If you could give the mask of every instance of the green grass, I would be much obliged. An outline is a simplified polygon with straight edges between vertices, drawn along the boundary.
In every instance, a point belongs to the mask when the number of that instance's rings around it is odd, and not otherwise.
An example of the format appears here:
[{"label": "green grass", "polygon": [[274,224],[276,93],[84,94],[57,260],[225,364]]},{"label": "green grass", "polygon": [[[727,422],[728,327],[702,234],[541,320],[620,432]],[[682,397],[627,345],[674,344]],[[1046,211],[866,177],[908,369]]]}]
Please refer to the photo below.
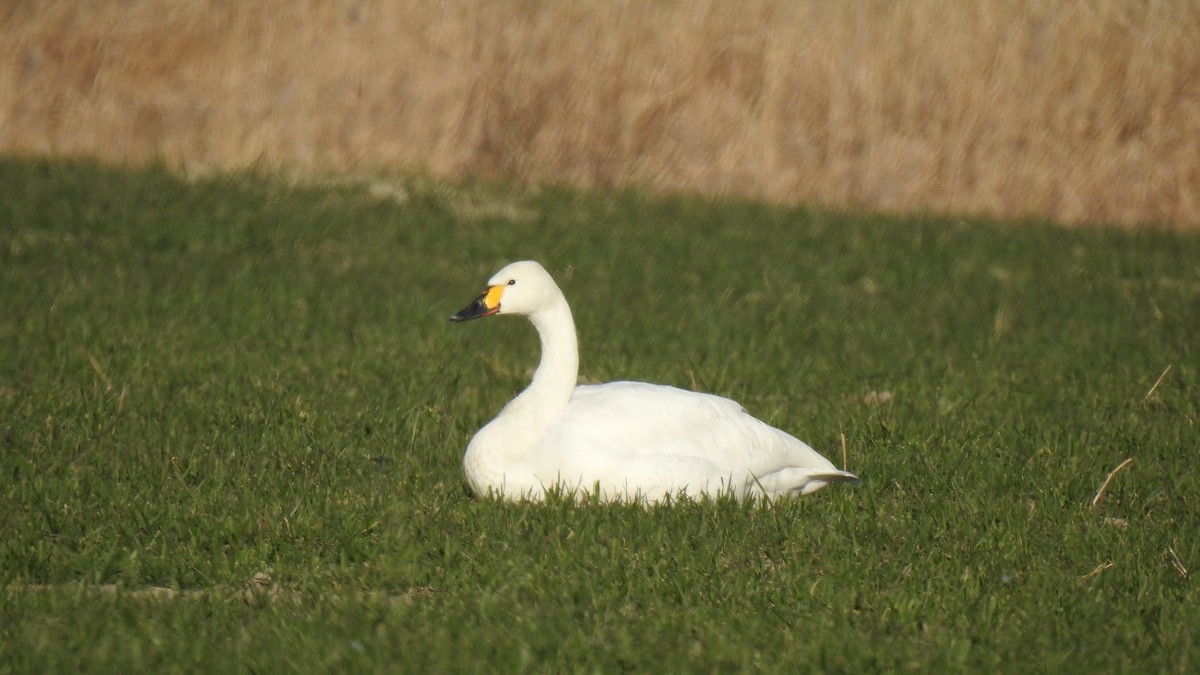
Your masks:
[{"label": "green grass", "polygon": [[[408,182],[297,187],[270,177],[238,176],[186,182],[166,172],[8,159],[0,168],[0,672],[391,671],[765,671],[1190,672],[1200,664],[1200,592],[1175,564],[1200,572],[1197,454],[1200,443],[1200,238],[1183,234],[1059,229],[1041,224],[846,215],[741,202]],[[725,394],[841,462],[841,437],[862,484],[768,505],[685,501],[666,508],[481,502],[466,495],[459,461],[469,437],[523,386],[537,358],[535,334],[522,320],[447,323],[503,262],[539,258],[560,280],[579,322],[583,378],[651,380]],[[1090,503],[1109,471],[1130,456],[1096,509]],[[892,394],[883,405],[867,403],[871,391]]]}]

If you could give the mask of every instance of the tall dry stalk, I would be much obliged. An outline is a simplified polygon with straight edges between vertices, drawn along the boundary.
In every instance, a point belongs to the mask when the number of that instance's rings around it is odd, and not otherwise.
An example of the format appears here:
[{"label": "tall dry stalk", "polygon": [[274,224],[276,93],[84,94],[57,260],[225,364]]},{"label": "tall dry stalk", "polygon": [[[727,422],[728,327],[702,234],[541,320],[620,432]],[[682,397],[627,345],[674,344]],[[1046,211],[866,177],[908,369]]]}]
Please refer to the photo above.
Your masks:
[{"label": "tall dry stalk", "polygon": [[0,153],[90,155],[112,160],[162,159],[231,169],[261,162],[304,170],[365,172],[422,169],[448,177],[495,175],[593,185],[625,184],[893,210],[930,210],[1052,217],[1064,222],[1200,224],[1200,4],[1186,0],[911,0],[907,2],[798,0],[663,2],[630,1],[484,3],[362,2],[42,0],[0,4]]}]

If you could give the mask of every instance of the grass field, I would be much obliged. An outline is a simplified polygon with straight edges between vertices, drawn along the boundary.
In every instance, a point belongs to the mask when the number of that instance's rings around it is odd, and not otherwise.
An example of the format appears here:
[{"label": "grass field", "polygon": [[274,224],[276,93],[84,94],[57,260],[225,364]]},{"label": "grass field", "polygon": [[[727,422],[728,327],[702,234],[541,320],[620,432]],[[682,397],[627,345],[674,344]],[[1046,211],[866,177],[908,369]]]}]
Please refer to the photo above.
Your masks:
[{"label": "grass field", "polygon": [[[121,171],[84,164],[5,159],[0,168],[0,672],[657,671],[761,669],[767,671],[1192,672],[1200,663],[1198,508],[1200,237],[1180,233],[1061,229],[1026,223],[889,218],[676,197],[402,181],[299,186],[261,175],[186,181],[156,168]],[[538,258],[559,278],[579,321],[583,378],[647,380],[720,392],[842,462],[865,481],[770,505],[689,502],[653,509],[566,503],[509,506],[465,495],[459,460],[470,435],[524,384],[538,355],[532,328],[511,318],[453,326],[446,321],[502,262]]]}]

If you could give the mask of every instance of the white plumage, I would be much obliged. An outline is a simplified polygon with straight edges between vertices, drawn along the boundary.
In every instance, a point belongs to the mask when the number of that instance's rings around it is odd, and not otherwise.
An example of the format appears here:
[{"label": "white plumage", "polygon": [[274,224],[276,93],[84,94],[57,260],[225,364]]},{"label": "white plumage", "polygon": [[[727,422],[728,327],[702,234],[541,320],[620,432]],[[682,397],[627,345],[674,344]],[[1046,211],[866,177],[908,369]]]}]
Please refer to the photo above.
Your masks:
[{"label": "white plumage", "polygon": [[541,499],[552,486],[586,497],[598,489],[602,500],[654,503],[669,495],[732,494],[742,499],[757,496],[773,497],[807,494],[833,482],[858,482],[856,475],[842,471],[803,442],[750,416],[737,402],[713,395],[635,381],[577,386],[578,354],[575,327],[567,301],[549,274],[537,262],[526,261],[509,264],[489,279],[486,290],[469,306],[450,318],[455,322],[498,314],[526,315],[535,326],[542,344],[542,358],[530,385],[474,436],[465,452],[464,467],[470,488],[478,495],[494,494],[509,499]]}]

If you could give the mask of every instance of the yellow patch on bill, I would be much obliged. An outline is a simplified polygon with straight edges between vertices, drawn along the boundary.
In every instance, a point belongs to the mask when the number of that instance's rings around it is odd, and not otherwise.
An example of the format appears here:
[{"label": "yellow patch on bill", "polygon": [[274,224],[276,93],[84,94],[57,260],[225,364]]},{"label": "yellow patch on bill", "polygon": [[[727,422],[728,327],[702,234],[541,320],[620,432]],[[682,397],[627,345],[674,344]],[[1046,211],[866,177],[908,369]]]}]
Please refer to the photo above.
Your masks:
[{"label": "yellow patch on bill", "polygon": [[505,287],[500,285],[489,287],[485,294],[485,305],[489,310],[498,308],[500,303],[500,298]]}]

